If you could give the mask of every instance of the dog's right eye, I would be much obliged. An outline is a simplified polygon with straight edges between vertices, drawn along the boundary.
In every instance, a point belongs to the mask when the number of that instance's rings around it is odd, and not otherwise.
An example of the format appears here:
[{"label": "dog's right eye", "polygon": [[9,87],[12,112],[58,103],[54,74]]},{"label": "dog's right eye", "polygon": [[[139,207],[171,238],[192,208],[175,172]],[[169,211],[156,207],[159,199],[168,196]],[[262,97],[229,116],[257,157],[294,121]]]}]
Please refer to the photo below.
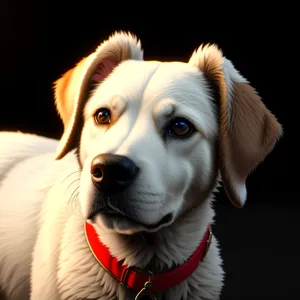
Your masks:
[{"label": "dog's right eye", "polygon": [[110,124],[111,120],[111,114],[109,109],[105,108],[102,108],[98,109],[94,116],[95,122],[98,124]]}]

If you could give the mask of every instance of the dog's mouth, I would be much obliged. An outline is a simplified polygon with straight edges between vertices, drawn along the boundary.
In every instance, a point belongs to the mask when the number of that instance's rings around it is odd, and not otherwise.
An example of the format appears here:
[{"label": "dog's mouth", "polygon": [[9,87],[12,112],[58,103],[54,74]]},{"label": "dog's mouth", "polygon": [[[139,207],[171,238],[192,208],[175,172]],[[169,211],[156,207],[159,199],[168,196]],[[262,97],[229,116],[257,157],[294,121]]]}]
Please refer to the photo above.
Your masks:
[{"label": "dog's mouth", "polygon": [[140,221],[129,215],[124,213],[117,209],[113,208],[109,206],[109,207],[102,208],[95,210],[89,215],[87,219],[94,223],[96,222],[96,217],[99,216],[105,219],[107,227],[113,228],[113,224],[118,223],[122,227],[124,227],[120,229],[127,229],[131,227],[137,227],[141,229],[141,230],[150,231],[156,230],[163,226],[168,224],[172,222],[173,216],[171,212],[167,214],[158,222],[154,224],[146,224]]}]

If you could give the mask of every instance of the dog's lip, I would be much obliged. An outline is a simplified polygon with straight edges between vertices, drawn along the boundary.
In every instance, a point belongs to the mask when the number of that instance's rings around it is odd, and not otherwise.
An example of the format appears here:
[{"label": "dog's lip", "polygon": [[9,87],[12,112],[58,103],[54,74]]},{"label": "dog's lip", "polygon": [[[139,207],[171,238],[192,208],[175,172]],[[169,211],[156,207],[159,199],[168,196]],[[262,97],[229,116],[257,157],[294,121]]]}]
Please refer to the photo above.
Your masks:
[{"label": "dog's lip", "polygon": [[109,207],[108,207],[104,209],[101,209],[92,213],[87,219],[91,220],[93,223],[93,221],[97,214],[103,215],[110,218],[122,218],[138,226],[141,226],[147,229],[155,229],[166,223],[168,223],[173,220],[171,219],[173,218],[172,213],[169,213],[164,216],[160,221],[155,224],[145,224],[132,218],[128,216],[124,213],[119,211],[119,210]]},{"label": "dog's lip", "polygon": [[102,208],[94,211],[86,218],[89,220],[93,220],[96,216],[97,214],[101,214],[113,216],[125,216],[122,213],[116,210],[109,207],[105,207],[107,208]]}]

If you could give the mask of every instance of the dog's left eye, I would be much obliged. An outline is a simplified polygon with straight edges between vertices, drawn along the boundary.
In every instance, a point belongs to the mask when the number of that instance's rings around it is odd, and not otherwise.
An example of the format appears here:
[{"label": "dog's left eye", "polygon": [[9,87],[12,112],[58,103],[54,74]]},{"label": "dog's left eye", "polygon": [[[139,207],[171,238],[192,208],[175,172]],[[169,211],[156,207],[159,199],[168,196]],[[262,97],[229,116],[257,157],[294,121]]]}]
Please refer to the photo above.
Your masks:
[{"label": "dog's left eye", "polygon": [[94,116],[95,122],[98,124],[110,124],[111,120],[111,114],[109,109],[105,108],[102,108],[98,109]]},{"label": "dog's left eye", "polygon": [[167,134],[178,137],[187,137],[191,135],[195,130],[195,129],[191,122],[183,118],[176,118],[170,123],[167,129]]}]

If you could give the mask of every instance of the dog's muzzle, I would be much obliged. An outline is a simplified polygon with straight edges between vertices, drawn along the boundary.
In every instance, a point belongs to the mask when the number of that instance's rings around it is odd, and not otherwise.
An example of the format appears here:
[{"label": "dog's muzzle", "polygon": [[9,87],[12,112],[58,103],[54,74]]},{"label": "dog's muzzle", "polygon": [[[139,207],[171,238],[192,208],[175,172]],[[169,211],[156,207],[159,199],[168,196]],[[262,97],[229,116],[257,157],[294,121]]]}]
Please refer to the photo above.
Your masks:
[{"label": "dog's muzzle", "polygon": [[90,213],[87,218],[93,222],[95,221],[95,215],[100,214],[107,222],[107,227],[112,228],[116,221],[123,229],[141,226],[150,230],[158,228],[162,225],[166,224],[172,221],[173,217],[172,213],[163,216],[161,220],[154,224],[144,224],[141,220],[137,219],[136,214],[132,214],[132,210],[130,208],[130,204],[120,200],[119,196],[116,194],[120,194],[136,179],[139,169],[132,160],[124,156],[109,154],[102,154],[97,156],[92,160],[90,172],[91,172],[91,180],[99,193],[94,199]]},{"label": "dog's muzzle", "polygon": [[125,188],[129,186],[135,178],[138,172],[138,168],[132,160],[124,156],[117,155],[111,154],[102,154],[97,156],[92,160],[91,167],[91,171],[92,181],[96,188],[101,192],[108,196],[122,192]]}]

